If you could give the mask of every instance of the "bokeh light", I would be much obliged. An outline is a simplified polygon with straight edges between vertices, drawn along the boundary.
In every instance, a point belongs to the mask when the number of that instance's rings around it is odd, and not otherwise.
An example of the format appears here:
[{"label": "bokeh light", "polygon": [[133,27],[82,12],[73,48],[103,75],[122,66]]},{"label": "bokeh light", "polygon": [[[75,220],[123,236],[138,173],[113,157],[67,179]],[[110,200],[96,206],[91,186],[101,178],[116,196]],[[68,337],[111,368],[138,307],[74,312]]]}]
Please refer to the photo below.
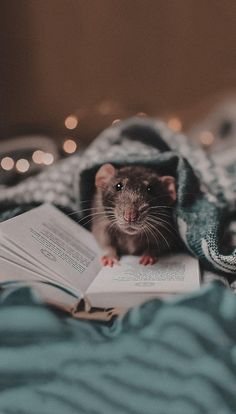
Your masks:
[{"label": "bokeh light", "polygon": [[167,123],[170,129],[171,128],[174,132],[178,132],[182,130],[182,123],[180,119],[176,117],[172,117],[174,118],[169,119],[168,123]]},{"label": "bokeh light", "polygon": [[38,164],[42,164],[43,162],[44,156],[44,152],[40,150],[37,150],[33,153],[32,158],[34,162],[34,163]]},{"label": "bokeh light", "polygon": [[44,153],[43,159],[43,163],[46,165],[50,165],[54,162],[54,158],[53,154],[49,153]]},{"label": "bokeh light", "polygon": [[9,171],[12,169],[13,169],[14,165],[14,160],[10,157],[4,157],[1,161],[1,166],[4,170]]},{"label": "bokeh light", "polygon": [[76,142],[72,139],[68,139],[64,141],[63,145],[63,149],[66,153],[71,154],[75,152],[77,148],[77,146]]},{"label": "bokeh light", "polygon": [[147,114],[144,112],[138,112],[136,115],[136,116],[141,117],[147,117]]},{"label": "bokeh light", "polygon": [[213,132],[208,131],[204,131],[200,134],[199,138],[202,144],[202,145],[206,146],[210,146],[214,141],[214,139],[215,139],[213,134],[211,133]]},{"label": "bokeh light", "polygon": [[64,123],[66,128],[71,130],[76,128],[78,124],[78,120],[77,116],[73,115],[68,115],[70,116],[67,116]]},{"label": "bokeh light", "polygon": [[119,123],[121,120],[117,118],[118,119],[114,119],[112,123],[112,125]]},{"label": "bokeh light", "polygon": [[30,165],[28,160],[23,158],[21,159],[19,159],[16,163],[16,168],[18,172],[23,173],[24,173],[29,170]]}]

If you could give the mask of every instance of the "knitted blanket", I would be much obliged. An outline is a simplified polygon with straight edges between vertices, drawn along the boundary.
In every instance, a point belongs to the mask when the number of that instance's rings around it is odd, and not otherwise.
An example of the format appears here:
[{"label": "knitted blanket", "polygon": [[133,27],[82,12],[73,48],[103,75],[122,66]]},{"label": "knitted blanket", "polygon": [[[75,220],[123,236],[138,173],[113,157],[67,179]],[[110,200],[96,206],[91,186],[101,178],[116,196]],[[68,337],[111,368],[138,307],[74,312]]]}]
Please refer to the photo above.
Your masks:
[{"label": "knitted blanket", "polygon": [[236,300],[232,292],[221,285],[211,284],[197,292],[169,303],[158,300],[150,301],[138,308],[134,309],[110,326],[101,324],[63,318],[39,304],[35,304],[36,299],[28,289],[21,289],[0,298],[0,356],[0,370],[1,374],[0,387],[0,413],[5,414],[127,414],[235,414],[236,410],[235,388],[236,368],[235,354],[236,350]]},{"label": "knitted blanket", "polygon": [[72,210],[77,212],[77,218],[81,217],[83,209],[87,206],[94,190],[94,175],[99,166],[106,162],[111,162],[115,165],[134,164],[153,166],[162,174],[170,174],[176,177],[178,198],[175,210],[176,221],[179,234],[190,253],[198,257],[206,269],[229,275],[236,276],[236,251],[231,245],[228,231],[231,227],[236,214],[236,184],[235,169],[230,167],[236,160],[231,158],[231,165],[220,166],[204,153],[202,149],[195,144],[191,144],[185,135],[171,131],[165,124],[155,119],[139,118],[132,118],[110,127],[103,132],[81,155],[75,156],[54,166],[36,177],[31,178],[16,186],[2,191],[0,197],[2,213],[2,220],[32,206],[47,201],[55,204],[66,211]]}]

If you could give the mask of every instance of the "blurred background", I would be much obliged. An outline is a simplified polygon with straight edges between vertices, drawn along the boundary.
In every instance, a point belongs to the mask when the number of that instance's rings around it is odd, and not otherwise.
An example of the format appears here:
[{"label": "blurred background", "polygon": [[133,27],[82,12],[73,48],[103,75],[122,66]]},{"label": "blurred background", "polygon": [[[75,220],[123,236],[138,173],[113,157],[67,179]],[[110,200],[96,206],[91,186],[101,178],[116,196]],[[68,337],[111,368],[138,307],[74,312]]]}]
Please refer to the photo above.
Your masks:
[{"label": "blurred background", "polygon": [[[1,60],[0,67],[0,132],[1,182],[12,184],[21,179],[22,174],[31,174],[84,147],[103,129],[112,123],[136,114],[140,116],[157,116],[168,122],[170,127],[177,131],[189,131],[193,139],[200,139],[200,143],[208,150],[214,140],[232,134],[232,123],[236,117],[235,91],[236,83],[236,0],[198,0],[1,0],[0,9],[1,34],[0,41]],[[197,128],[197,123],[205,119],[216,105],[220,125],[216,131],[216,119],[212,121],[212,129]]]}]

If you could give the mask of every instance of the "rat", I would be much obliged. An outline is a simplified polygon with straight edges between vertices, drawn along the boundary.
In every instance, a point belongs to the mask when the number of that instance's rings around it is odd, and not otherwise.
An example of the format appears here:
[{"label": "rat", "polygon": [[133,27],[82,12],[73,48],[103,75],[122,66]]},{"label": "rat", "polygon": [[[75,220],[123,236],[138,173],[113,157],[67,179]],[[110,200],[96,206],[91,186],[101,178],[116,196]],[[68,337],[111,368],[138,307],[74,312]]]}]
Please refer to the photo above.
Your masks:
[{"label": "rat", "polygon": [[176,200],[176,183],[174,177],[167,175],[158,175],[154,168],[143,166],[132,166],[116,167],[108,163],[101,166],[97,172],[95,178],[95,192],[92,204],[92,223],[91,230],[105,254],[101,258],[101,263],[105,266],[112,266],[117,263],[122,255],[129,254],[141,256],[139,263],[145,265],[151,265],[157,262],[158,256],[174,247],[176,240],[176,228],[173,216],[173,206]]}]

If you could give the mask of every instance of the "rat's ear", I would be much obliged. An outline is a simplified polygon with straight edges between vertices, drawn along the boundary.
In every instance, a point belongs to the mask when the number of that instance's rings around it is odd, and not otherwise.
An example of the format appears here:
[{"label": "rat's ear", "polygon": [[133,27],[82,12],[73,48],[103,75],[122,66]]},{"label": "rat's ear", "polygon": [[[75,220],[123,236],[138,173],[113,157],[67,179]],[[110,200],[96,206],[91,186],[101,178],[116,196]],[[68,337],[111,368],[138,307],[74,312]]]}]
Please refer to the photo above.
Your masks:
[{"label": "rat's ear", "polygon": [[95,183],[96,187],[101,188],[103,188],[107,186],[109,182],[115,175],[116,170],[115,169],[112,165],[108,163],[101,166],[99,170],[97,172],[95,178]]},{"label": "rat's ear", "polygon": [[168,192],[170,196],[174,203],[175,200],[176,201],[177,196],[176,191],[176,182],[174,177],[170,176],[163,176],[159,177],[160,180],[164,185]]}]

